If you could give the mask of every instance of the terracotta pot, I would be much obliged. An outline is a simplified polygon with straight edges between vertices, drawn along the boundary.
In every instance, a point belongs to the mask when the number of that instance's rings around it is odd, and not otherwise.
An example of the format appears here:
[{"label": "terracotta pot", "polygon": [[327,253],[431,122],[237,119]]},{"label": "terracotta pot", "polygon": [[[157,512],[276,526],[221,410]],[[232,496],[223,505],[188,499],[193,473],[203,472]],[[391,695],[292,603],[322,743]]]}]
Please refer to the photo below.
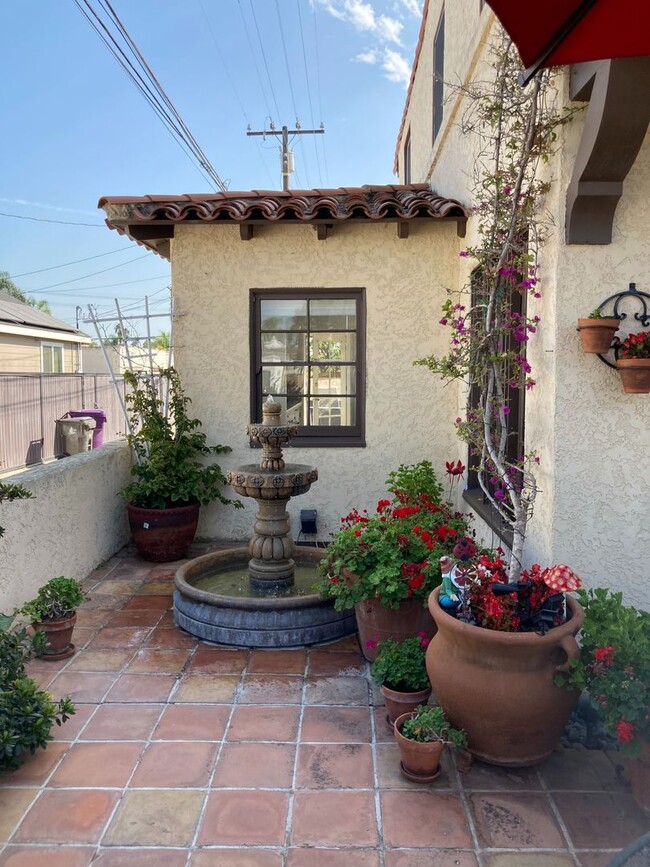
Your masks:
[{"label": "terracotta pot", "polygon": [[620,327],[620,320],[615,317],[604,317],[600,319],[590,319],[592,318],[579,319],[577,329],[580,335],[582,343],[582,348],[585,353],[591,353],[604,354],[609,350],[616,332]]},{"label": "terracotta pot", "polygon": [[421,782],[429,782],[438,776],[441,758],[445,745],[443,741],[419,742],[404,737],[401,733],[401,729],[404,723],[414,715],[413,713],[404,713],[396,719],[394,725],[394,735],[400,752],[401,764],[401,770],[404,776],[411,780]]},{"label": "terracotta pot", "polygon": [[427,609],[419,598],[403,600],[398,609],[386,608],[376,599],[356,603],[355,608],[360,643],[363,654],[368,661],[374,661],[377,653],[377,647],[368,647],[368,641],[379,641],[390,637],[399,642],[423,632],[429,638],[435,633],[435,625]]},{"label": "terracotta pot", "polygon": [[60,660],[72,656],[75,652],[75,648],[71,641],[76,619],[76,612],[72,617],[64,620],[34,622],[32,625],[34,630],[43,632],[48,642],[48,648],[41,656],[42,659],[52,661]]},{"label": "terracotta pot", "polygon": [[640,394],[650,393],[650,358],[618,358],[617,363],[625,393]]},{"label": "terracotta pot", "polygon": [[139,554],[146,560],[160,562],[179,560],[185,557],[196,533],[199,515],[200,505],[197,503],[168,509],[146,509],[127,504],[127,510],[132,534]]},{"label": "terracotta pot", "polygon": [[440,607],[437,588],[429,597],[429,608],[439,629],[427,649],[427,669],[434,693],[453,727],[466,729],[470,751],[475,757],[492,764],[515,767],[536,764],[554,750],[579,696],[579,690],[568,690],[554,685],[554,676],[580,653],[575,637],[584,620],[584,611],[577,601],[567,597],[569,620],[542,636],[535,633],[510,633],[487,629],[460,622]]},{"label": "terracotta pot", "polygon": [[633,794],[639,807],[650,815],[650,742],[644,741],[642,754],[636,758],[632,758],[626,759],[627,772]]},{"label": "terracotta pot", "polygon": [[384,685],[380,685],[380,691],[384,698],[387,712],[388,721],[391,726],[399,716],[410,713],[416,709],[419,705],[426,705],[431,695],[432,691],[430,687],[416,692],[404,692],[393,690]]}]

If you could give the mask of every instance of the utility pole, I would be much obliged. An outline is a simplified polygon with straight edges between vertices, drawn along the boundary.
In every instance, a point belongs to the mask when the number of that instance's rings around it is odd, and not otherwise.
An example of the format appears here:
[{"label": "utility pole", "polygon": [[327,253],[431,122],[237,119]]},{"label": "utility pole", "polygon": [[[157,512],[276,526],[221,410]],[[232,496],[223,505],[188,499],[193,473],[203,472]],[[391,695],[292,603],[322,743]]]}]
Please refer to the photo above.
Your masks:
[{"label": "utility pole", "polygon": [[277,130],[273,122],[270,122],[270,130],[252,131],[249,124],[247,131],[247,136],[274,136],[281,139],[281,144],[280,151],[281,157],[281,169],[283,188],[285,191],[289,189],[289,176],[294,171],[293,160],[293,152],[289,150],[289,136],[308,134],[324,134],[325,130],[322,122],[319,129],[305,130],[301,129],[298,119],[296,119],[296,129],[289,130],[286,125],[281,126],[281,130]]}]

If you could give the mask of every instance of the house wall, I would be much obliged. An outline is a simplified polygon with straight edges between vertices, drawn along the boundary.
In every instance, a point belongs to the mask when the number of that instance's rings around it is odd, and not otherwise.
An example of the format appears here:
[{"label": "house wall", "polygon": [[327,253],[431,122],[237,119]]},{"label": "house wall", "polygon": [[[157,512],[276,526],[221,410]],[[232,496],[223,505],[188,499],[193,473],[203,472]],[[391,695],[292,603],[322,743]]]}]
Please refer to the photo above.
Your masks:
[{"label": "house wall", "polygon": [[[568,563],[588,585],[623,589],[627,603],[650,609],[648,550],[650,546],[650,483],[644,470],[650,441],[650,400],[647,395],[624,395],[618,373],[582,352],[576,328],[576,318],[586,315],[612,293],[624,290],[632,280],[643,291],[650,292],[650,237],[646,229],[650,204],[650,139],[649,135],[625,183],[615,217],[612,244],[601,246],[565,245],[565,198],[585,117],[579,114],[561,131],[556,153],[546,172],[553,188],[540,207],[549,233],[540,257],[541,300],[529,299],[529,314],[541,316],[541,325],[528,353],[538,386],[526,395],[526,446],[537,450],[542,461],[537,476],[539,490],[525,548],[526,563]],[[433,150],[423,134],[431,126],[431,47],[441,4],[431,2],[423,47],[404,129],[423,130],[412,136],[413,182],[429,180],[433,189],[471,206],[472,171],[480,154],[479,138],[462,133],[461,124],[468,119],[469,102],[461,86],[490,77],[488,44],[495,18],[486,6],[480,13],[475,0],[461,0],[446,7],[445,72],[447,98],[442,129]],[[568,70],[554,77],[558,102],[568,102]],[[455,285],[459,290],[467,284],[472,261],[460,258]],[[477,240],[475,220],[469,219],[467,237],[458,243],[456,253]],[[480,520],[476,522],[487,542],[496,542],[489,528]],[[458,387],[458,410],[465,406],[466,389]],[[458,457],[466,458],[465,446],[458,443]]]},{"label": "house wall", "polygon": [[9,612],[33,597],[41,585],[51,578],[60,575],[82,579],[127,543],[130,537],[124,501],[117,492],[129,482],[131,461],[128,446],[123,442],[106,444],[99,449],[24,471],[12,477],[12,481],[20,483],[33,493],[33,499],[4,503],[0,508],[0,524],[5,527],[5,534],[0,540],[0,611]]},{"label": "house wall", "polygon": [[[412,365],[413,360],[442,347],[443,338],[430,315],[444,287],[455,279],[457,242],[455,223],[411,224],[409,239],[398,239],[395,224],[336,225],[330,238],[319,242],[311,226],[259,226],[252,241],[241,242],[237,226],[177,226],[172,251],[173,287],[177,318],[175,322],[176,364],[192,404],[191,411],[201,418],[210,441],[231,445],[233,453],[219,458],[224,469],[257,460],[259,453],[249,449],[245,432],[249,417],[249,293],[251,288],[322,287],[366,287],[367,314],[366,448],[288,448],[286,460],[318,466],[319,479],[309,493],[290,502],[294,538],[298,532],[297,516],[301,508],[317,508],[320,539],[326,539],[352,507],[373,508],[384,493],[386,475],[400,464],[430,459],[441,473],[456,441],[447,420],[454,411],[455,395],[435,382],[427,370]],[[244,540],[250,535],[254,506],[249,502],[244,513],[217,504],[202,510],[200,536]]]},{"label": "house wall", "polygon": [[57,339],[46,340],[18,335],[0,333],[0,372],[41,372],[41,343],[63,344],[64,348],[64,373],[79,372],[79,352],[77,344],[65,343]]}]

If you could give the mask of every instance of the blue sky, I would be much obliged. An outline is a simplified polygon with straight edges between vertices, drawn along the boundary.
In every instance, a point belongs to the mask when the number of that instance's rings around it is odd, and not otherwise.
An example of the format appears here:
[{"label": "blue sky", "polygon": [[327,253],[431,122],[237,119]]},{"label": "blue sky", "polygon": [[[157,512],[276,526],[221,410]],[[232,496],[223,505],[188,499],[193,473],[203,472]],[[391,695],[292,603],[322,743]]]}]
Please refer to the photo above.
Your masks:
[{"label": "blue sky", "polygon": [[[112,0],[112,5],[218,174],[235,190],[280,188],[279,161],[275,141],[245,137],[247,123],[259,130],[272,118],[276,125],[294,125],[296,112],[304,129],[324,122],[326,135],[302,136],[294,141],[296,169],[293,188],[393,182],[393,152],[421,18],[421,0]],[[48,299],[54,315],[74,324],[76,306],[94,303],[101,314],[112,309],[114,296],[136,314],[146,293],[155,312],[165,310],[169,263],[108,231],[96,206],[99,196],[210,192],[209,182],[183,152],[85,20],[73,0],[22,0],[0,4],[3,85],[0,100],[4,133],[0,139],[0,269],[10,272],[24,292]],[[26,273],[94,256],[90,261],[33,274]],[[67,225],[44,220],[98,225]]]}]

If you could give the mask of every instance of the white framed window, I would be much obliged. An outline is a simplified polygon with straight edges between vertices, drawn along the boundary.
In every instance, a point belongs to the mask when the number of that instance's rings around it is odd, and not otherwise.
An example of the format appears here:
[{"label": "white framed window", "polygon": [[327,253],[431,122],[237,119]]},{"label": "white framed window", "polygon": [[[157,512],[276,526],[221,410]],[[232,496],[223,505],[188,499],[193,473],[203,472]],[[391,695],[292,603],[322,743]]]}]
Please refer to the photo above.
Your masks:
[{"label": "white framed window", "polygon": [[41,343],[41,370],[45,373],[64,373],[64,348],[63,344],[47,343]]}]

